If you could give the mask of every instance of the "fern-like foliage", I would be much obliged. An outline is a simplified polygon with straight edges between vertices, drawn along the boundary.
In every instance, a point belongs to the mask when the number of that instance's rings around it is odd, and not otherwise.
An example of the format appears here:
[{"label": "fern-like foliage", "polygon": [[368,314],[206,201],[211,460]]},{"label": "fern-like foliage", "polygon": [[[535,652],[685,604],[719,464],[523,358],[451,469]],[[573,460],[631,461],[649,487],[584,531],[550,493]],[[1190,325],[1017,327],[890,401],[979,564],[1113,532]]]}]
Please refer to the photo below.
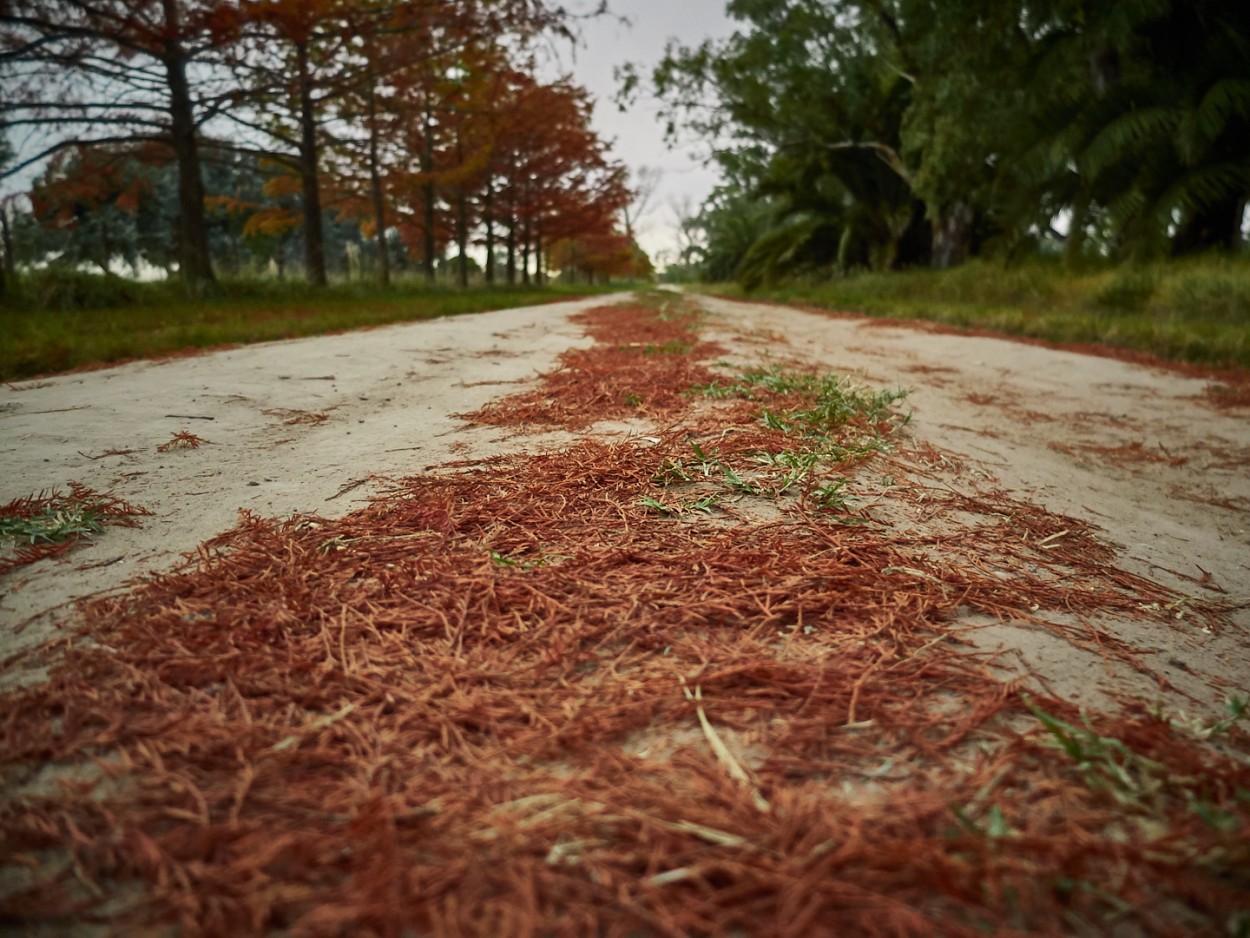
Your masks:
[{"label": "fern-like foliage", "polygon": [[1079,156],[1079,165],[1082,172],[1095,178],[1115,163],[1152,148],[1165,146],[1175,137],[1185,115],[1179,108],[1159,107],[1133,108],[1122,114],[1103,127]]}]

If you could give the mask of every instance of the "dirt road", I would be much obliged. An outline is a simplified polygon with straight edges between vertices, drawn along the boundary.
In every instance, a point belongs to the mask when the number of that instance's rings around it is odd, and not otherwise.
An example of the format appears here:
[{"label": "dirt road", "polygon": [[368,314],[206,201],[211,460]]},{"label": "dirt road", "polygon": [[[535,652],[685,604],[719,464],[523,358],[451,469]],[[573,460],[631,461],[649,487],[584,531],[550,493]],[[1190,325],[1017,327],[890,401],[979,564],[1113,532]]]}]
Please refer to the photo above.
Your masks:
[{"label": "dirt road", "polygon": [[[77,482],[153,511],[140,528],[113,527],[106,535],[81,547],[68,562],[19,570],[6,585],[0,603],[3,655],[45,640],[60,615],[39,615],[73,598],[115,588],[144,573],[165,568],[206,539],[232,526],[241,510],[282,518],[296,513],[338,515],[365,500],[374,487],[369,478],[419,471],[426,466],[489,451],[501,434],[468,428],[452,414],[472,410],[555,364],[559,353],[588,342],[567,317],[589,305],[580,301],[286,342],[268,343],[204,355],[140,363],[0,387],[0,503]],[[203,439],[201,446],[158,449],[181,431]]]},{"label": "dirt road", "polygon": [[[267,516],[338,515],[369,498],[377,480],[491,452],[550,447],[568,440],[564,434],[519,438],[512,432],[467,425],[457,417],[555,367],[560,352],[590,343],[568,316],[608,300],[599,299],[293,341],[57,377],[0,388],[0,503],[75,481],[152,510],[140,528],[112,528],[62,561],[20,570],[8,578],[0,604],[2,656],[45,640],[64,615],[39,615],[71,599],[120,586],[136,576],[167,567],[207,538],[231,526],[241,509]],[[711,332],[740,361],[799,360],[871,385],[907,388],[912,434],[960,462],[947,465],[947,482],[973,490],[997,490],[1094,524],[1117,547],[1125,567],[1192,595],[1228,603],[1241,630],[1250,623],[1250,421],[1244,411],[1219,410],[1203,394],[1208,382],[1166,371],[1009,341],[941,334],[925,329],[704,298]],[[1250,645],[1236,632],[1216,636],[1186,626],[1181,608],[1177,627],[1117,626],[1170,680],[1217,707],[1229,691],[1250,692]],[[1097,688],[1151,692],[1140,676],[1108,675],[1102,660],[1029,628],[997,623],[984,632],[986,644],[1019,647],[1024,660],[1078,700],[1103,701]],[[157,449],[182,430],[203,439],[200,448]]]},{"label": "dirt road", "polygon": [[[1005,340],[943,334],[924,328],[802,314],[772,307],[708,301],[709,308],[739,329],[757,334],[763,353],[791,354],[874,385],[908,387],[913,433],[961,463],[945,480],[970,491],[1001,491],[1052,511],[1089,521],[1116,547],[1120,565],[1190,595],[1227,602],[1239,627],[1219,637],[1185,625],[1182,608],[1175,628],[1159,629],[1144,623],[1111,627],[1189,693],[1218,706],[1231,691],[1245,696],[1250,685],[1250,493],[1250,419],[1245,411],[1222,410],[1210,404],[1206,381],[1155,368]],[[1150,683],[1107,673],[1103,662],[1039,633],[1007,624],[986,629],[985,643],[1018,648],[1028,664],[1047,676],[1058,690],[1084,703],[1103,703],[1128,680],[1133,697],[1151,698]]]},{"label": "dirt road", "polygon": [[283,343],[29,382],[0,392],[0,503],[75,482],[151,511],[137,528],[112,526],[64,555],[20,567],[0,579],[0,647],[6,660],[0,744],[0,925],[31,935],[94,935],[92,921],[166,935],[713,935],[1240,934],[1249,926],[1250,736],[1226,715],[1225,700],[1250,698],[1250,421],[1180,373],[1030,345],[770,306],[668,295],[570,303]]}]

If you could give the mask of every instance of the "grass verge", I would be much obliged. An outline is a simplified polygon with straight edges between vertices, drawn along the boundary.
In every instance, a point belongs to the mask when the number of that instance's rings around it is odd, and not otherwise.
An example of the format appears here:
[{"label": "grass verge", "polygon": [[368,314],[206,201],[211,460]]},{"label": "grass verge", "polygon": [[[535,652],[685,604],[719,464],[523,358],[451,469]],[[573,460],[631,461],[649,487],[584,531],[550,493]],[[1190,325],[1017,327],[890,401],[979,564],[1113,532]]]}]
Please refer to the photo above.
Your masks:
[{"label": "grass verge", "polygon": [[[956,327],[1033,338],[1065,345],[1093,344],[1151,354],[1165,359],[1228,368],[1250,368],[1250,261],[1224,258],[1205,258],[1128,267],[1073,269],[1041,262],[1010,268],[979,260],[948,271],[914,270],[890,273],[865,273],[833,280],[796,280],[755,291],[752,297],[883,316],[925,320]],[[732,284],[707,288],[719,296],[744,297],[742,289]]]},{"label": "grass verge", "polygon": [[6,337],[0,345],[0,380],[13,380],[95,364],[166,355],[191,350],[308,336],[373,326],[552,302],[596,292],[622,289],[614,287],[476,287],[468,289],[403,282],[386,289],[365,284],[337,284],[319,291],[302,284],[258,281],[225,282],[210,295],[191,297],[177,284],[137,284],[117,278],[69,274],[59,286],[45,273],[24,278],[5,304],[0,304],[0,330]]}]

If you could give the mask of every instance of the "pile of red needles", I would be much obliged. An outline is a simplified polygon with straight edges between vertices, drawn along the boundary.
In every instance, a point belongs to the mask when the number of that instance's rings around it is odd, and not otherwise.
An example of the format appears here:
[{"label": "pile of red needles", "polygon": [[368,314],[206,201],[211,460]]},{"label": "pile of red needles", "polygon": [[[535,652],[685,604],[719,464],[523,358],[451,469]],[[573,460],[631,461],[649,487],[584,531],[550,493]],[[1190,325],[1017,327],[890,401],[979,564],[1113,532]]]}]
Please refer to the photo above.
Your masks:
[{"label": "pile of red needles", "polygon": [[[65,931],[100,922],[123,934],[339,936],[522,936],[1228,934],[1250,921],[1250,739],[1234,725],[1184,728],[1156,713],[1081,715],[1068,703],[999,679],[992,657],[961,642],[960,616],[1132,615],[1177,597],[1114,566],[1114,553],[1083,523],[1005,500],[975,503],[954,493],[924,502],[935,514],[958,512],[961,525],[894,527],[847,493],[885,467],[898,476],[924,463],[925,450],[902,437],[896,408],[856,391],[863,408],[814,427],[819,376],[732,375],[710,365],[694,313],[675,305],[602,309],[585,318],[599,345],[571,355],[533,392],[500,401],[474,420],[580,429],[609,418],[648,417],[652,432],[414,475],[346,518],[242,519],[176,571],[84,608],[86,640],[72,644],[46,684],[3,697],[0,924]],[[1132,654],[1108,641],[1101,652],[1128,661]]]}]

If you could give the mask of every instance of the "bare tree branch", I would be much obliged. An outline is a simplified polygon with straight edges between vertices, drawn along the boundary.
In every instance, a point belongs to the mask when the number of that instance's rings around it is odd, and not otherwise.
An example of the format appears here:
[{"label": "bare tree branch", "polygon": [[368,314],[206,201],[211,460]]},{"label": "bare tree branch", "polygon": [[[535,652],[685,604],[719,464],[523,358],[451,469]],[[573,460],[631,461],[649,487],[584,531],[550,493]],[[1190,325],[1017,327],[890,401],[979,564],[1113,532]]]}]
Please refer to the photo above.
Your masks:
[{"label": "bare tree branch", "polygon": [[79,147],[92,147],[120,143],[132,143],[140,140],[150,142],[165,142],[165,138],[161,136],[122,135],[124,136],[100,137],[87,139],[81,138],[63,139],[24,159],[0,172],[0,179],[8,178],[62,150]]}]

